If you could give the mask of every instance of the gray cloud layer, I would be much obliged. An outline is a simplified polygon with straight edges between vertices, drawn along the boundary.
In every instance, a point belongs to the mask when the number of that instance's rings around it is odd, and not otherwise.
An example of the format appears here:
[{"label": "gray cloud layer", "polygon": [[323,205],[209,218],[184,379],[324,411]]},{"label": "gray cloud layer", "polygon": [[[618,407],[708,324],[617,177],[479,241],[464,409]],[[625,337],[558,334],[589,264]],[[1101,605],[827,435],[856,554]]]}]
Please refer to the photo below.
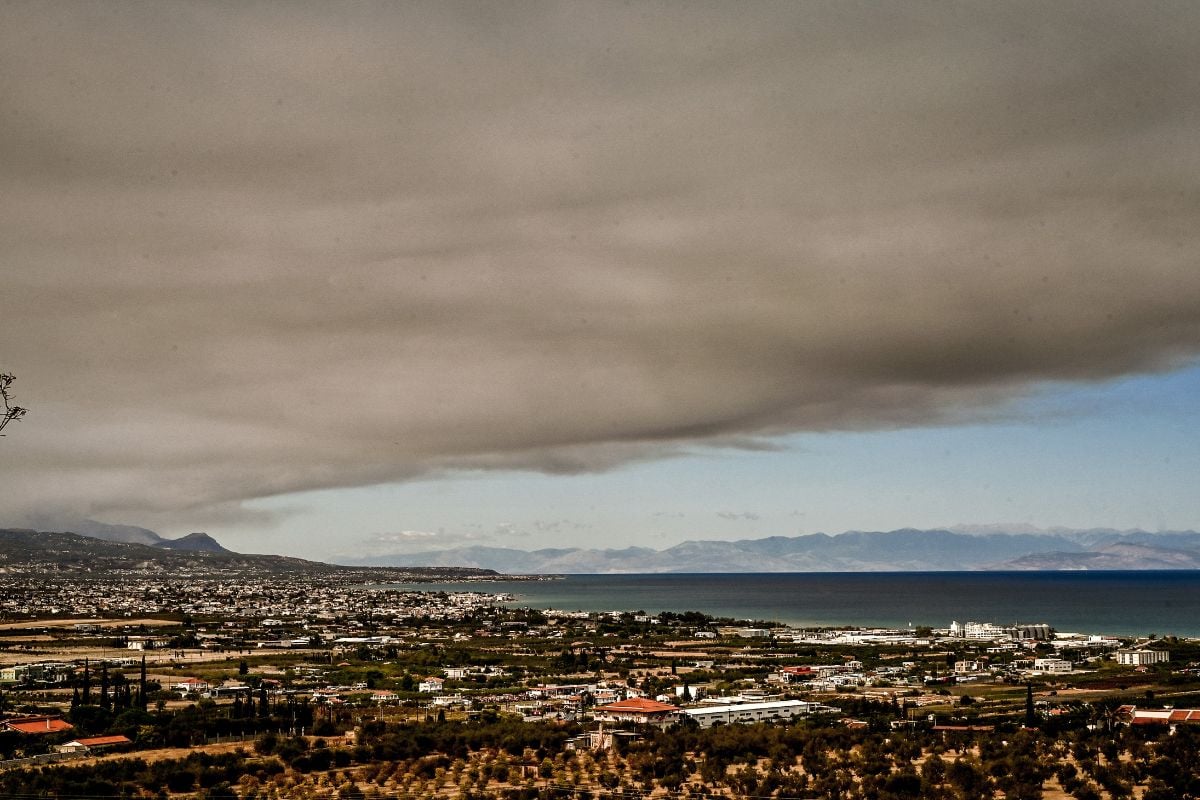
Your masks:
[{"label": "gray cloud layer", "polygon": [[1200,351],[1200,54],[1200,8],[1193,3],[795,4],[145,4],[65,3],[4,4],[0,16],[0,367],[18,374],[18,399],[33,411],[2,443],[0,512],[63,506],[83,513],[237,514],[241,500],[296,490],[387,482],[454,467],[588,470],[671,453],[697,442],[747,445],[778,432],[911,425],[970,418],[1044,380],[1088,380],[1172,366]]}]

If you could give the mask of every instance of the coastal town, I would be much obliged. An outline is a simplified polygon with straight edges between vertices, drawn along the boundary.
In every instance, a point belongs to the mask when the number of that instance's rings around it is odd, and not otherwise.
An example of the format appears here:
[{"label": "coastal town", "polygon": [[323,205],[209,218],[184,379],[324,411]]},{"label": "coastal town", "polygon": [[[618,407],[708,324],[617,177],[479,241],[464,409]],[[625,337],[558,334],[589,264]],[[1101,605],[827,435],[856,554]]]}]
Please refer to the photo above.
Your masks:
[{"label": "coastal town", "polygon": [[[283,797],[298,787],[323,797],[396,794],[395,779],[378,780],[383,735],[468,736],[500,731],[542,743],[507,753],[511,768],[498,781],[475,777],[468,792],[461,785],[480,759],[496,759],[495,746],[441,754],[432,743],[409,759],[450,758],[415,793],[451,797],[550,797],[562,776],[554,758],[612,762],[596,792],[671,792],[681,787],[718,796],[741,796],[751,779],[693,766],[643,780],[629,758],[680,737],[721,736],[736,728],[852,738],[859,750],[877,737],[901,737],[919,743],[908,772],[937,752],[980,759],[983,743],[1036,735],[1043,749],[1091,736],[1099,747],[1115,738],[1172,736],[1200,719],[1200,642],[1172,637],[1128,637],[1056,630],[1052,621],[952,621],[903,629],[800,629],[762,621],[718,619],[694,612],[649,614],[521,608],[483,583],[471,591],[426,591],[419,586],[383,586],[325,577],[309,585],[276,578],[23,579],[9,574],[0,584],[0,787],[18,785],[37,769],[70,787],[80,763],[98,763],[129,772],[141,752],[165,753],[176,759],[233,758],[240,766],[222,772],[221,797]],[[1083,772],[1087,759],[1072,756],[1073,777],[1047,770],[1036,784],[1045,791],[1094,790],[1058,796],[1122,797],[1120,786],[1154,788],[1153,775],[1112,773],[1124,761],[1102,761],[1096,774]],[[215,796],[204,769],[182,768],[171,794]],[[820,777],[807,767],[777,764],[775,782],[805,778],[810,793]],[[138,779],[132,772],[112,785],[126,788]],[[1002,776],[982,774],[1000,790]]]},{"label": "coastal town", "polygon": [[1200,0],[473,2],[434,0],[0,0],[0,800],[1200,800]]}]

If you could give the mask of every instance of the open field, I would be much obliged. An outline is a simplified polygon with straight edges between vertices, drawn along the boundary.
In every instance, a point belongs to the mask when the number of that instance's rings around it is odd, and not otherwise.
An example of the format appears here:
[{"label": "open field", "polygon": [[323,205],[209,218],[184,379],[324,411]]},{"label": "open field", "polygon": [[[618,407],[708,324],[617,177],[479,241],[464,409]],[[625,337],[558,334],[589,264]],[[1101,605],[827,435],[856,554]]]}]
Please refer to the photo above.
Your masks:
[{"label": "open field", "polygon": [[79,625],[94,626],[104,628],[122,628],[131,626],[168,627],[182,625],[178,620],[145,617],[143,618],[110,618],[106,619],[84,618],[66,619],[56,618],[0,623],[0,632],[8,630],[23,630],[44,628],[55,629],[73,629]]}]

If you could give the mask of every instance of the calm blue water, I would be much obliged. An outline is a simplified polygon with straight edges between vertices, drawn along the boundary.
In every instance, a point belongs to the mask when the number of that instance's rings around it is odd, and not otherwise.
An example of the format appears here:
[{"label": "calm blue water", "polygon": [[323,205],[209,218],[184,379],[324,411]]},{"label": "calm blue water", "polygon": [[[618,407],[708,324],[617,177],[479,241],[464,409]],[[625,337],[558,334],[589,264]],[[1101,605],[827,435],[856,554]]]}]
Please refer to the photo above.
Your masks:
[{"label": "calm blue water", "polygon": [[1077,572],[855,573],[573,575],[550,581],[423,585],[419,588],[505,592],[518,598],[512,605],[566,610],[697,611],[720,617],[769,620],[796,626],[948,626],[952,620],[1002,623],[1047,623],[1060,631],[1114,634],[1200,636],[1200,571],[1158,572]]}]

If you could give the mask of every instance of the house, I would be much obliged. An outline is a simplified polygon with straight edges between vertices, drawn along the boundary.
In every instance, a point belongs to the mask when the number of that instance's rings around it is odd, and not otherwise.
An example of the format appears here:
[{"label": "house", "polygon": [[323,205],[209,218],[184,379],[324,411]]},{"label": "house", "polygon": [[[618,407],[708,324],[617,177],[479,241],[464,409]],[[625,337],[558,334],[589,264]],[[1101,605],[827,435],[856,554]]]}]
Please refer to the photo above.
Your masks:
[{"label": "house", "polygon": [[177,682],[174,687],[174,690],[182,695],[186,695],[192,692],[200,693],[207,692],[209,688],[209,683],[204,680],[196,678],[186,678]]},{"label": "house", "polygon": [[609,722],[620,722],[666,726],[680,719],[683,712],[675,706],[646,698],[631,698],[595,708],[594,715],[597,720]]},{"label": "house", "polygon": [[812,680],[818,676],[818,671],[811,666],[786,666],[781,668],[778,674],[782,683],[788,683]]},{"label": "house", "polygon": [[48,734],[64,732],[73,729],[73,725],[60,717],[44,716],[26,716],[4,720],[2,724],[6,729],[20,733],[34,735]]},{"label": "house", "polygon": [[132,744],[131,740],[123,735],[112,735],[77,739],[58,746],[56,750],[60,753],[86,753],[118,746]]},{"label": "house", "polygon": [[339,693],[338,687],[325,687],[312,690],[311,697],[314,703],[330,705],[339,704],[344,702]]},{"label": "house", "polygon": [[620,694],[616,689],[605,687],[603,688],[597,688],[592,694],[592,698],[595,704],[602,705],[614,702],[622,699]]},{"label": "house", "polygon": [[40,663],[13,665],[0,669],[0,682],[13,683],[34,683],[61,684],[66,682],[74,673],[73,665],[57,662],[42,662]]},{"label": "house", "polygon": [[444,679],[436,676],[431,676],[424,679],[419,683],[418,688],[419,692],[432,693],[437,693],[442,691],[444,686]]},{"label": "house", "polygon": [[142,636],[129,636],[126,646],[128,650],[133,650],[142,651],[168,648],[170,640],[164,637]]},{"label": "house", "polygon": [[1073,663],[1065,659],[1053,658],[1035,658],[1033,664],[1034,671],[1049,673],[1067,673],[1072,671]]},{"label": "house", "polygon": [[641,738],[640,734],[634,732],[618,730],[606,730],[602,725],[599,730],[584,733],[569,739],[566,746],[567,750],[607,750],[612,748],[616,741],[634,741]]},{"label": "house", "polygon": [[386,703],[396,703],[400,698],[396,692],[389,690],[374,690],[372,696],[373,702],[381,704]]}]

